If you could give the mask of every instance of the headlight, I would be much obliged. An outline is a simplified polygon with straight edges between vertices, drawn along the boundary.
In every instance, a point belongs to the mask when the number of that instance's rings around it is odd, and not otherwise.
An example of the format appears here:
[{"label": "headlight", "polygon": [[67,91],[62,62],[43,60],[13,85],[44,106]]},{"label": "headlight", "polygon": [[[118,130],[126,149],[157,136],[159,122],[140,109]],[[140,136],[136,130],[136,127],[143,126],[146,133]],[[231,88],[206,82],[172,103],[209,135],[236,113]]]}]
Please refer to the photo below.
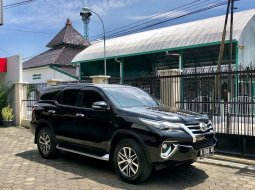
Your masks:
[{"label": "headlight", "polygon": [[182,129],[181,124],[168,122],[166,121],[159,121],[151,120],[143,118],[140,118],[141,121],[146,124],[157,128],[163,130],[178,131],[183,131],[183,127]]}]

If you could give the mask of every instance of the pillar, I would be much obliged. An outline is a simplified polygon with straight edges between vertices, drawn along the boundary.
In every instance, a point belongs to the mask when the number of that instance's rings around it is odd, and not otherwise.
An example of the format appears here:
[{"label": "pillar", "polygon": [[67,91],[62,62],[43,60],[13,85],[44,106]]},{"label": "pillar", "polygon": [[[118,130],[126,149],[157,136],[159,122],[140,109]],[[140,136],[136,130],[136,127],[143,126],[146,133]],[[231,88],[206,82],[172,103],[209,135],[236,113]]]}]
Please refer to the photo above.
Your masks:
[{"label": "pillar", "polygon": [[110,76],[100,75],[96,75],[94,76],[90,76],[91,80],[92,78],[92,83],[97,84],[108,84]]},{"label": "pillar", "polygon": [[22,101],[27,99],[26,94],[27,94],[27,90],[26,85],[28,83],[15,83],[15,87],[14,98],[15,102],[13,112],[14,110],[14,121],[16,126],[20,126],[21,124],[22,117],[23,117],[25,113],[24,112],[26,108],[26,104],[22,103],[24,102]]}]

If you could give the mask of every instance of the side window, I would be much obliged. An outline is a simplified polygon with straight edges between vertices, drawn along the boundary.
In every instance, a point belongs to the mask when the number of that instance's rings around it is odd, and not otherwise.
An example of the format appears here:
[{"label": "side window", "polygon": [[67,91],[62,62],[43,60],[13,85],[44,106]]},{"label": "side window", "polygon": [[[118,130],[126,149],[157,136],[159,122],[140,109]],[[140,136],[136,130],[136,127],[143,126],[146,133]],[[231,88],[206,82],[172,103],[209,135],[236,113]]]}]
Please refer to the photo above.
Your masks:
[{"label": "side window", "polygon": [[75,106],[77,97],[79,90],[77,89],[71,89],[69,90],[64,90],[62,96],[60,104],[64,105]]},{"label": "side window", "polygon": [[84,92],[83,90],[82,106],[83,107],[87,108],[91,108],[93,103],[99,101],[104,101],[104,100],[100,94],[98,92],[90,90],[85,90]]},{"label": "side window", "polygon": [[61,91],[59,90],[54,90],[56,91],[47,92],[41,95],[40,99],[43,100],[54,100],[56,95]]}]

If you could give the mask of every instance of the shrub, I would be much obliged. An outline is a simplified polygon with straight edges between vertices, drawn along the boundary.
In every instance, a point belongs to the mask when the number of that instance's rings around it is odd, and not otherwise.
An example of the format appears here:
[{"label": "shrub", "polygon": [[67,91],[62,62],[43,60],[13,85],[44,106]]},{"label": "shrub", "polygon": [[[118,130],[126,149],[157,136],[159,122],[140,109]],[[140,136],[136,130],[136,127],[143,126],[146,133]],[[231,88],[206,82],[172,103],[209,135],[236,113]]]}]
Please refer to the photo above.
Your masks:
[{"label": "shrub", "polygon": [[12,121],[14,116],[13,114],[13,110],[8,104],[8,106],[3,108],[2,111],[2,117],[4,121]]},{"label": "shrub", "polygon": [[1,110],[8,105],[8,87],[6,86],[0,85],[0,110]]}]

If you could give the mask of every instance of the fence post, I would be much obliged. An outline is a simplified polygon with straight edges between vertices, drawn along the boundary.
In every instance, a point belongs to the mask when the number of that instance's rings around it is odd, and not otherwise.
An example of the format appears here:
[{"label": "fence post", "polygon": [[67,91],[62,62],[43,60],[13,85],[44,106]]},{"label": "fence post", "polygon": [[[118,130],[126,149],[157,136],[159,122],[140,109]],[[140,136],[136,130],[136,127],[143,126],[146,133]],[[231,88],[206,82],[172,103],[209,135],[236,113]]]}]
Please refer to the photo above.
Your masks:
[{"label": "fence post", "polygon": [[15,93],[14,97],[15,101],[14,108],[15,124],[16,126],[20,126],[21,124],[21,120],[23,116],[24,113],[23,112],[24,108],[23,110],[22,107],[23,109],[22,100],[26,99],[26,88],[24,88],[24,85],[28,83],[15,83]]},{"label": "fence post", "polygon": [[54,79],[50,79],[52,80],[47,80],[47,86],[51,86],[56,85],[62,82],[62,80]]},{"label": "fence post", "polygon": [[97,84],[108,84],[108,79],[109,81],[110,76],[98,75],[94,75],[96,76],[90,76],[91,80],[92,78],[92,83]]},{"label": "fence post", "polygon": [[223,100],[221,100],[219,106],[220,104],[220,123],[221,121],[220,125],[221,123],[221,128],[224,128],[222,126],[222,122],[224,126],[225,120],[225,105]]}]

